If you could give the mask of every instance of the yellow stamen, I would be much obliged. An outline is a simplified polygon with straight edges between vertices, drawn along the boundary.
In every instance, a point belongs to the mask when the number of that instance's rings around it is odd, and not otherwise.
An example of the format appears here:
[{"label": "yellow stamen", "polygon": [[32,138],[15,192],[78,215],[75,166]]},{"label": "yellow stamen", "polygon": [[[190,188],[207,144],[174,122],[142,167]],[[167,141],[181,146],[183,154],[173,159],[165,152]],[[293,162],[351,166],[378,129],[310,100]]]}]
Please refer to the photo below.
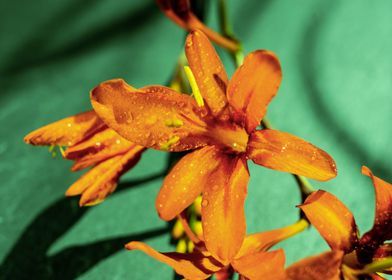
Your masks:
[{"label": "yellow stamen", "polygon": [[185,239],[180,239],[177,244],[176,248],[176,252],[181,253],[186,253],[187,249],[187,244]]},{"label": "yellow stamen", "polygon": [[160,149],[165,151],[169,151],[169,150],[171,147],[172,146],[178,142],[180,138],[179,136],[172,136],[167,140],[168,141],[160,145]]},{"label": "yellow stamen", "polygon": [[181,221],[177,219],[177,220],[174,225],[172,229],[172,237],[175,239],[180,239],[180,238],[184,233],[184,231]]},{"label": "yellow stamen", "polygon": [[188,240],[188,245],[187,243],[188,247],[188,252],[191,252],[189,253],[193,252],[193,251],[195,247],[194,243],[190,240]]},{"label": "yellow stamen", "polygon": [[62,146],[58,146],[61,154],[64,158],[65,156],[65,152],[63,147]]},{"label": "yellow stamen", "polygon": [[173,127],[177,128],[182,126],[183,125],[183,121],[179,119],[168,119],[165,121],[165,125],[168,127]]},{"label": "yellow stamen", "polygon": [[197,104],[198,104],[199,107],[203,107],[204,105],[204,101],[202,96],[198,87],[194,76],[189,66],[184,66],[185,73],[188,79],[194,96]]}]

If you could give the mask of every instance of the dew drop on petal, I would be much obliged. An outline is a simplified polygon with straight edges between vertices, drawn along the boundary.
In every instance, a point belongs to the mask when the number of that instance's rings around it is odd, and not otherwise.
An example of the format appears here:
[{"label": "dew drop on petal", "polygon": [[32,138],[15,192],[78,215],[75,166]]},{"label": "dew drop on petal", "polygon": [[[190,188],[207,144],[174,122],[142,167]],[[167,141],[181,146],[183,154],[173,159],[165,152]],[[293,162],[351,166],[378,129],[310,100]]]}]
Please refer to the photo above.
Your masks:
[{"label": "dew drop on petal", "polygon": [[208,206],[209,202],[207,201],[209,200],[203,199],[201,204],[202,206],[203,207],[204,207]]}]

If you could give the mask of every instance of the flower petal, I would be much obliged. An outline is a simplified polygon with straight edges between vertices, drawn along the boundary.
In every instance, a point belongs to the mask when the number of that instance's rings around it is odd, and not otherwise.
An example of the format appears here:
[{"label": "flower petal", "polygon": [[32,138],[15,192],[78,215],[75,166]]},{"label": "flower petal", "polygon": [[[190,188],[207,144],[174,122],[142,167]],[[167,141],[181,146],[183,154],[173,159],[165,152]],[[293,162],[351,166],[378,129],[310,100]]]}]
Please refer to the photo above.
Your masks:
[{"label": "flower petal", "polygon": [[65,152],[64,157],[76,161],[72,169],[74,171],[80,170],[87,167],[91,166],[102,161],[106,159],[126,152],[132,148],[136,145],[123,138],[113,130],[109,128],[105,129],[96,133],[91,137],[79,143],[68,148]]},{"label": "flower petal", "polygon": [[197,250],[192,253],[161,253],[157,251],[145,244],[141,242],[131,242],[126,245],[127,250],[140,250],[159,261],[164,263],[170,266],[179,274],[183,276],[187,279],[205,279],[207,278],[216,271],[218,271],[222,266],[217,261],[210,257],[206,257]]},{"label": "flower petal", "polygon": [[335,162],[327,153],[302,139],[288,133],[267,129],[253,132],[248,143],[248,155],[255,163],[272,169],[305,176],[310,178],[322,181],[328,180],[334,178],[337,174]]},{"label": "flower petal", "polygon": [[187,38],[185,50],[188,61],[196,80],[202,96],[206,102],[211,112],[215,116],[219,116],[227,107],[226,89],[228,82],[228,78],[223,65],[219,57],[211,43],[209,41],[206,35],[200,31],[197,30],[190,33]]},{"label": "flower petal", "polygon": [[189,0],[157,0],[157,4],[166,15],[168,17],[178,24],[180,26],[184,28],[187,28],[188,22],[191,16],[191,8]]},{"label": "flower petal", "polygon": [[284,251],[281,249],[273,251],[269,252],[260,252],[244,256],[238,259],[235,259],[232,263],[232,265],[237,272],[242,276],[244,276],[248,279],[278,280],[286,280],[284,266],[285,260]]},{"label": "flower petal", "polygon": [[156,86],[145,87],[139,90],[134,89],[120,79],[104,82],[91,91],[91,99],[93,107],[99,116],[104,120],[107,125],[129,141],[142,146],[169,151],[180,151],[192,149],[205,145],[206,141],[206,128],[201,116],[206,114],[205,108],[199,108],[193,98],[187,95],[178,93],[166,87]]},{"label": "flower petal", "polygon": [[97,116],[94,111],[89,111],[68,117],[45,126],[34,131],[25,136],[24,141],[29,144],[36,145],[51,145],[70,146],[84,139],[103,127],[104,127],[104,123]]},{"label": "flower petal", "polygon": [[376,194],[376,208],[374,224],[372,229],[368,232],[364,234],[360,241],[360,245],[358,254],[360,259],[365,262],[371,261],[373,255],[379,246],[384,243],[384,241],[392,239],[392,185],[389,183],[373,175],[370,169],[364,166],[362,168],[362,173],[372,179]]},{"label": "flower petal", "polygon": [[374,224],[373,229],[368,233],[364,235],[377,235],[385,240],[389,240],[392,239],[392,184],[389,183],[373,175],[373,173],[367,167],[363,166],[362,169],[362,173],[372,179],[376,194],[376,212]]},{"label": "flower petal", "polygon": [[204,188],[202,206],[202,217],[203,233],[206,246],[209,252],[216,258],[222,261],[226,264],[234,258],[240,248],[245,236],[246,229],[244,209],[244,204],[247,193],[247,187],[249,179],[249,174],[245,159],[240,158],[232,158],[226,155],[221,161],[218,167],[210,176]]},{"label": "flower petal", "polygon": [[311,194],[299,208],[304,212],[311,223],[319,232],[333,250],[343,250],[347,252],[351,252],[357,241],[357,229],[353,215],[350,211],[338,198],[331,194],[322,190],[320,190]]},{"label": "flower petal", "polygon": [[279,242],[284,240],[302,231],[307,228],[308,224],[305,220],[301,219],[300,221],[291,225],[278,229],[267,231],[249,235],[245,239],[240,250],[236,256],[237,259],[245,255],[256,253],[260,251],[266,251]]},{"label": "flower petal", "polygon": [[170,220],[174,218],[193,202],[207,184],[208,176],[216,169],[220,162],[220,153],[212,146],[207,146],[186,155],[177,163],[166,177],[160,190],[156,202],[156,208],[160,217],[165,220]]},{"label": "flower petal", "polygon": [[287,280],[340,280],[340,274],[341,270],[340,267],[342,263],[343,253],[342,251],[330,251],[319,255],[307,258],[295,263],[289,267],[286,271],[287,276]]},{"label": "flower petal", "polygon": [[282,77],[281,69],[279,61],[275,54],[269,51],[261,50],[250,53],[245,59],[243,65],[236,70],[228,86],[227,97],[231,106],[234,111],[235,120],[239,123],[246,126],[248,132],[252,132],[260,123],[266,112],[268,104],[277,93]]},{"label": "flower petal", "polygon": [[139,160],[144,149],[143,147],[136,146],[124,155],[119,155],[106,160],[94,167],[86,173],[67,190],[66,195],[71,196],[82,194],[79,204],[82,206],[89,206],[97,204],[101,202],[116,189],[118,180],[121,175],[133,167]]}]

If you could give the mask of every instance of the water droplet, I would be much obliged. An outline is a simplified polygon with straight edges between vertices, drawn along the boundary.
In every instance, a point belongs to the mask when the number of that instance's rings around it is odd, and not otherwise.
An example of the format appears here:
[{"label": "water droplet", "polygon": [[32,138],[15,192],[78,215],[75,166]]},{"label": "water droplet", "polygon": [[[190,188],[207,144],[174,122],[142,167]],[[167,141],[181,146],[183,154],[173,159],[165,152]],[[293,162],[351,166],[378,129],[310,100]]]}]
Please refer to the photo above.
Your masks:
[{"label": "water droplet", "polygon": [[97,147],[101,146],[101,143],[100,142],[96,142],[95,144]]},{"label": "water droplet", "polygon": [[204,207],[208,206],[208,202],[209,204],[208,200],[204,199],[203,200],[201,204],[203,208]]},{"label": "water droplet", "polygon": [[71,127],[73,125],[71,123],[67,123],[67,127]]},{"label": "water droplet", "polygon": [[161,204],[159,204],[158,207],[161,208],[164,206]]},{"label": "water droplet", "polygon": [[117,143],[115,144],[120,144],[121,142],[120,138],[119,140],[118,138],[115,142]]}]

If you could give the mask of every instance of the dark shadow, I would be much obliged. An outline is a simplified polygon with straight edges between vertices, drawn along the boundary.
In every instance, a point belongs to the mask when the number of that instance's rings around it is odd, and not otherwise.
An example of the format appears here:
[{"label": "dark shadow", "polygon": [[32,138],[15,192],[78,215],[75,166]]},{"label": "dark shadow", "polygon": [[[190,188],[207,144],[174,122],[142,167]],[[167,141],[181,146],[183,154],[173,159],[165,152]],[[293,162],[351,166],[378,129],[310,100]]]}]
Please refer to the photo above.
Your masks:
[{"label": "dark shadow", "polygon": [[[56,62],[70,58],[74,58],[82,55],[95,49],[100,48],[109,42],[123,36],[131,37],[133,33],[138,31],[143,25],[148,23],[153,17],[159,15],[159,10],[154,1],[147,1],[143,7],[137,10],[132,10],[126,16],[114,20],[108,25],[96,29],[89,33],[77,38],[62,49],[58,49],[53,51],[47,50],[39,51],[45,44],[48,39],[48,35],[47,28],[53,32],[57,31],[52,29],[53,23],[49,22],[46,30],[44,27],[42,32],[37,35],[23,45],[12,54],[10,55],[9,64],[3,66],[0,72],[2,80],[6,81],[11,77],[36,66]],[[72,6],[59,16],[67,22],[75,17],[75,11],[81,9],[81,7],[74,7]],[[79,6],[82,3],[82,9],[88,9],[91,4],[91,0],[86,3],[78,1]]]},{"label": "dark shadow", "polygon": [[[317,83],[317,77],[319,73],[318,68],[314,60],[316,53],[316,48],[319,34],[329,16],[335,11],[338,1],[325,1],[318,9],[308,24],[308,28],[304,35],[303,44],[301,45],[298,58],[301,72],[304,80],[304,84],[307,88],[307,95],[312,105],[310,108],[314,111],[314,115],[322,125],[329,129],[344,148],[352,157],[357,158],[359,162],[369,163],[374,161],[370,155],[361,146],[350,134],[341,123],[334,113],[333,108],[329,108],[326,101],[327,95]],[[390,171],[383,166],[371,166],[372,171],[379,177],[387,180],[392,178]]]},{"label": "dark shadow", "polygon": [[[39,214],[24,231],[5,258],[0,268],[0,279],[73,279],[85,272],[102,260],[118,251],[123,249],[125,243],[134,240],[144,240],[168,232],[169,228],[162,228],[138,234],[114,238],[79,246],[75,246],[65,249],[51,257],[47,257],[47,252],[54,242],[76,224],[77,222],[90,208],[80,208],[78,205],[79,197],[60,199],[48,207]],[[163,173],[157,173],[144,178],[126,182],[119,184],[119,190],[111,195],[113,195],[130,187],[140,187],[145,183],[156,179],[162,177]]]}]

